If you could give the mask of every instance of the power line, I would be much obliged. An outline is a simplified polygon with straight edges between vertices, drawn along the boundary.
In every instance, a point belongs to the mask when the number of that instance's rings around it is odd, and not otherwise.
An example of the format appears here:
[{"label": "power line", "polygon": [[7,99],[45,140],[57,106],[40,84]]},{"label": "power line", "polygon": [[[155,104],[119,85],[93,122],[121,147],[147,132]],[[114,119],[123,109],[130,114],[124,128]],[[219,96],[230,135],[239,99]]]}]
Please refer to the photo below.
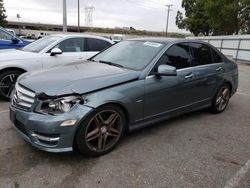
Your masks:
[{"label": "power line", "polygon": [[136,0],[138,1],[129,0],[125,1],[128,2],[128,1],[132,4],[133,4],[142,8],[149,9],[153,9],[157,7],[150,6],[145,4],[144,2],[140,1]]}]

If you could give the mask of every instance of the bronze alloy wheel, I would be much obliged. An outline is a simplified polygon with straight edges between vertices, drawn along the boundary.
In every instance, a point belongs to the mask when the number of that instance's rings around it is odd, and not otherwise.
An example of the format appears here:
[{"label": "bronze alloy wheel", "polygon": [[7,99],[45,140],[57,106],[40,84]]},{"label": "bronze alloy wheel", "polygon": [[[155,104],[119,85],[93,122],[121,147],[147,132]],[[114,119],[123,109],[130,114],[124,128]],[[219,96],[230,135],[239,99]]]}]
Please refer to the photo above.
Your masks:
[{"label": "bronze alloy wheel", "polygon": [[87,127],[85,137],[87,144],[87,145],[91,150],[98,151],[103,151],[107,150],[116,144],[119,139],[120,136],[122,131],[122,123],[120,115],[115,111],[111,110],[105,110],[96,114],[90,121]]},{"label": "bronze alloy wheel", "polygon": [[96,111],[81,127],[79,131],[80,134],[77,134],[77,139],[78,149],[83,153],[88,154],[93,156],[101,155],[110,151],[115,147],[123,135],[125,127],[125,117],[121,109],[111,105],[112,106],[107,106]]},{"label": "bronze alloy wheel", "polygon": [[230,88],[229,90],[228,86],[224,85],[226,86],[223,86],[217,96],[216,103],[216,107],[218,111],[224,111],[224,110],[226,107],[229,101],[230,97]]},{"label": "bronze alloy wheel", "polygon": [[230,86],[226,83],[222,85],[218,90],[216,95],[213,100],[212,104],[211,109],[212,112],[217,114],[223,112],[226,108],[229,102],[231,94]]}]

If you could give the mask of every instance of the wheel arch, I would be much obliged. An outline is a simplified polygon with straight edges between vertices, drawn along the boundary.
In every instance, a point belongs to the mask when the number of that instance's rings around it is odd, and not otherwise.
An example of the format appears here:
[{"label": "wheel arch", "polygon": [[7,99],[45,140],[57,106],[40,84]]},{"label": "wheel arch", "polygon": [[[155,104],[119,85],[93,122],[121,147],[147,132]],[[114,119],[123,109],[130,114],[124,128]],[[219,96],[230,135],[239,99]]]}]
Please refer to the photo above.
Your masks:
[{"label": "wheel arch", "polygon": [[24,69],[19,67],[6,67],[0,70],[0,74],[1,74],[6,71],[10,70],[14,70],[21,71],[23,73],[27,72],[28,71]]},{"label": "wheel arch", "polygon": [[232,87],[233,87],[231,82],[227,80],[226,80],[222,83],[224,84],[228,84],[230,88],[230,92],[232,95]]},{"label": "wheel arch", "polygon": [[[126,107],[118,102],[106,102],[108,103],[104,103],[99,106],[98,106],[94,108],[92,106],[92,110],[88,113],[86,117],[80,121],[80,124],[84,122],[87,117],[91,115],[91,114],[95,112],[95,110],[104,106],[111,105],[115,106],[122,110],[124,113],[126,119],[125,132],[128,132],[129,130],[129,115],[128,110],[125,108]],[[79,150],[76,144],[76,140],[78,129],[79,131],[80,126],[77,126],[76,130],[75,130],[72,144],[73,150],[79,152]]]},{"label": "wheel arch", "polygon": [[113,102],[108,102],[101,105],[96,108],[98,108],[108,105],[112,105],[116,106],[122,110],[125,116],[126,120],[125,130],[128,131],[129,129],[129,124],[130,120],[129,113],[126,107],[122,104],[118,102],[112,101]]}]

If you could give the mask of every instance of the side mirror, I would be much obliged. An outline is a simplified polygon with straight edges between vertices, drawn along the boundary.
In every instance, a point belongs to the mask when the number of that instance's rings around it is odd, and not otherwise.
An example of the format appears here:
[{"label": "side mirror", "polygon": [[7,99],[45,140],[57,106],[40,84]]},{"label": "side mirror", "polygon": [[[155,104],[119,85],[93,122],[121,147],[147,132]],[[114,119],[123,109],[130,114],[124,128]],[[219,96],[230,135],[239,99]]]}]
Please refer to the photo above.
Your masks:
[{"label": "side mirror", "polygon": [[12,43],[16,44],[20,42],[21,41],[17,38],[13,37],[11,39]]},{"label": "side mirror", "polygon": [[55,48],[51,50],[50,55],[51,56],[53,56],[58,55],[63,53],[61,49],[57,48]]},{"label": "side mirror", "polygon": [[154,75],[163,76],[176,76],[177,74],[176,68],[172,66],[166,65],[160,65],[157,70],[157,73]]}]

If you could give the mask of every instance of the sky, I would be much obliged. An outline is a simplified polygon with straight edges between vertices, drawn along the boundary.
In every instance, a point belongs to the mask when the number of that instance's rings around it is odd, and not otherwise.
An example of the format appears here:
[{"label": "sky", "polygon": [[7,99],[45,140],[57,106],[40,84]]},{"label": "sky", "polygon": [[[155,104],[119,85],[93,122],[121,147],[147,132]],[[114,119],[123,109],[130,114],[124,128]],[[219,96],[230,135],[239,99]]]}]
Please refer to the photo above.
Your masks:
[{"label": "sky", "polygon": [[[169,32],[187,33],[187,31],[178,29],[175,23],[175,18],[178,10],[184,11],[181,6],[181,0],[80,0],[80,20],[81,26],[85,26],[85,12],[84,10],[85,6],[92,6],[95,8],[93,14],[93,27],[107,27],[111,28],[120,27],[133,27],[139,30],[160,31],[164,31],[166,27],[167,13],[167,8],[163,5],[169,4],[173,4],[169,19]],[[20,14],[21,18],[20,21],[26,22],[56,24],[62,24],[62,0],[4,0],[4,5],[7,12],[7,21],[17,21],[16,14]],[[67,19],[68,25],[77,25],[77,0],[67,0]]]}]

